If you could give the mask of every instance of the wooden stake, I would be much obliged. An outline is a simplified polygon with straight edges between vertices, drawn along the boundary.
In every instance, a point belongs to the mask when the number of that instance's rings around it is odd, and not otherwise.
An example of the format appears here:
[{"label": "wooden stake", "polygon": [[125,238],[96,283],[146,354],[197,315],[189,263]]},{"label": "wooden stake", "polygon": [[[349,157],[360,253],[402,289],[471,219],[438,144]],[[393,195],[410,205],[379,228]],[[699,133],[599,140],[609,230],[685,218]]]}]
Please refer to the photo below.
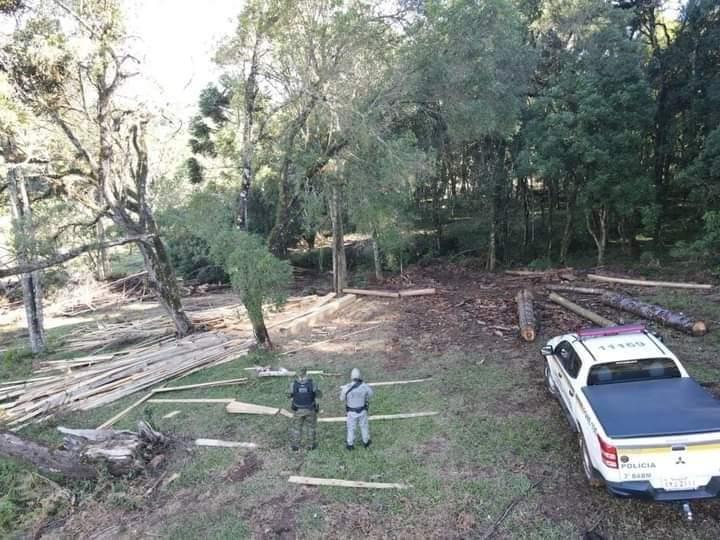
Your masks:
[{"label": "wooden stake", "polygon": [[516,295],[520,333],[521,337],[527,342],[531,342],[535,340],[537,326],[533,306],[533,296],[530,290],[524,289]]},{"label": "wooden stake", "polygon": [[346,487],[374,489],[406,489],[412,486],[398,483],[387,483],[373,482],[353,481],[328,478],[323,478],[296,476],[290,476],[287,482],[305,485],[323,486]]},{"label": "wooden stake", "polygon": [[247,382],[248,378],[239,378],[235,379],[221,380],[202,383],[179,386],[158,388],[152,391],[158,393],[191,389],[202,388],[208,388],[243,384]]},{"label": "wooden stake", "polygon": [[227,399],[149,399],[147,403],[197,403],[216,404],[221,403],[228,404],[234,401],[234,399],[229,398]]},{"label": "wooden stake", "polygon": [[106,429],[112,426],[115,422],[121,418],[129,412],[152,397],[153,393],[154,392],[150,392],[128,407],[99,426],[98,425],[98,430]]},{"label": "wooden stake", "polygon": [[[368,420],[385,420],[404,419],[434,416],[440,414],[437,412],[419,412],[417,413],[396,414],[380,415],[372,415],[368,417]],[[320,417],[317,422],[334,423],[345,422],[347,417]]]},{"label": "wooden stake", "polygon": [[656,287],[678,288],[699,289],[703,289],[705,290],[712,289],[713,286],[709,284],[703,284],[684,282],[677,282],[657,281],[620,278],[594,274],[589,274],[587,276],[590,280],[641,286]]},{"label": "wooden stake", "polygon": [[429,377],[428,378],[409,380],[389,381],[366,383],[370,386],[376,387],[381,386],[398,385],[427,382],[433,379]]},{"label": "wooden stake", "polygon": [[597,314],[572,302],[569,300],[555,293],[550,293],[549,298],[552,301],[560,305],[582,317],[600,326],[604,327],[615,326],[616,323]]},{"label": "wooden stake", "polygon": [[259,446],[255,443],[241,442],[227,441],[221,440],[200,438],[195,440],[195,444],[198,446],[214,447],[237,448],[242,448],[255,449]]}]

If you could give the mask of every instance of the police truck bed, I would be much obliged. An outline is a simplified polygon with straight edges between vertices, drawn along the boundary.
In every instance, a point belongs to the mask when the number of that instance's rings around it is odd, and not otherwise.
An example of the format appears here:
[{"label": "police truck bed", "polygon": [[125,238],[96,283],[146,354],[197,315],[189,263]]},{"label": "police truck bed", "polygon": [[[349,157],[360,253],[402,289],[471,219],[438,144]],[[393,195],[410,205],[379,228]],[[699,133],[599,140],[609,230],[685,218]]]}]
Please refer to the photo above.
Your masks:
[{"label": "police truck bed", "polygon": [[584,387],[583,391],[608,436],[612,438],[634,438],[679,435],[713,432],[720,432],[720,402],[716,399],[691,378],[672,378],[657,380],[603,384]]}]

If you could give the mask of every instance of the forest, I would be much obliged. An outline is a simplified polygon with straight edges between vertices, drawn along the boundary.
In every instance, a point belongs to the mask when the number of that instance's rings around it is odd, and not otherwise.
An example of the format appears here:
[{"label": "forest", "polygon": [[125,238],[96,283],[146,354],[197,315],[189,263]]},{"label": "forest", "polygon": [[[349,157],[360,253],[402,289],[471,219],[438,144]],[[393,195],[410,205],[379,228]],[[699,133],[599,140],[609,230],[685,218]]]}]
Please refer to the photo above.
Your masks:
[{"label": "forest", "polygon": [[[350,522],[369,537],[537,537],[567,537],[604,528],[611,537],[667,537],[671,511],[620,505],[579,489],[577,500],[566,497],[579,481],[563,469],[579,470],[574,440],[542,397],[536,344],[517,344],[515,300],[533,316],[529,341],[587,323],[538,295],[538,290],[596,294],[588,303],[604,326],[627,322],[607,301],[632,287],[638,303],[671,314],[690,337],[672,334],[698,380],[712,387],[720,378],[714,327],[720,319],[714,285],[686,283],[682,293],[642,287],[667,282],[629,280],[638,269],[661,278],[676,273],[712,282],[720,266],[720,0],[246,0],[237,3],[230,31],[213,30],[212,65],[188,108],[171,105],[150,81],[155,75],[145,61],[149,45],[134,33],[135,0],[0,0],[0,457],[0,536],[14,529],[19,514],[42,513],[42,531],[64,526],[69,537],[91,537],[86,527],[109,526],[107,536],[145,537],[109,524],[105,509],[123,509],[149,536],[240,538],[332,537],[333,527]],[[407,405],[423,397],[415,382],[442,381],[422,398],[428,407],[408,431],[378,427],[376,449],[365,458],[339,458],[329,428],[322,433],[319,453],[292,461],[279,446],[286,429],[275,421],[239,423],[206,405],[248,397],[257,402],[238,404],[281,416],[288,382],[260,377],[290,375],[309,365],[326,386],[357,365],[395,389],[377,398],[392,418],[415,418]],[[132,427],[129,416],[142,410],[150,446],[174,441],[156,472],[144,462],[141,480],[108,480],[85,463],[74,471],[96,482],[96,489],[20,473],[6,448],[12,420],[32,444],[60,444],[53,427]],[[403,473],[417,489],[411,496],[363,499],[355,507],[340,496],[298,498],[275,478],[287,469],[375,480]],[[260,441],[235,445],[264,452],[197,459],[183,444],[230,437]],[[718,537],[716,506],[701,507],[699,537]],[[200,409],[172,410],[161,392],[178,390]],[[182,512],[193,489],[207,494],[191,525]],[[220,482],[228,483],[238,520],[223,517]],[[389,289],[384,298],[355,299],[353,287]],[[621,275],[598,284],[568,283],[597,272]],[[189,58],[176,57],[170,70],[193,80]],[[87,521],[75,510],[77,501],[99,500]],[[56,499],[72,511],[54,521]],[[152,31],[175,24],[170,10]],[[166,387],[166,382],[190,375],[182,387]],[[418,529],[404,528],[419,514]],[[481,405],[468,416],[466,402]]]}]

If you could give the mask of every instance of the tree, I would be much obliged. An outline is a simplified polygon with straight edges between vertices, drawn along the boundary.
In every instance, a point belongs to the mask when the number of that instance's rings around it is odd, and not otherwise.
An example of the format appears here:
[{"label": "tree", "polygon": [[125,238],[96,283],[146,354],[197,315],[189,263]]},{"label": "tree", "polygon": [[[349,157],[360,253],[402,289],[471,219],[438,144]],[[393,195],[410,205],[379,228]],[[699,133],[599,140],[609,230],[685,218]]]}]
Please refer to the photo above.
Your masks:
[{"label": "tree", "polygon": [[[137,243],[144,260],[150,286],[173,321],[180,337],[192,332],[193,326],[183,309],[174,271],[157,227],[148,199],[148,179],[149,171],[146,132],[149,117],[138,104],[122,103],[117,99],[118,91],[134,73],[129,66],[138,63],[132,55],[122,51],[124,38],[119,5],[114,2],[93,0],[80,3],[76,10],[61,2],[39,2],[33,12],[22,18],[10,42],[3,44],[0,69],[7,73],[17,98],[39,116],[51,123],[64,137],[71,150],[64,163],[53,163],[57,168],[51,176],[64,182],[71,197],[93,212],[92,226],[107,216],[124,235],[140,238]],[[58,5],[65,16],[57,15],[54,10]],[[72,47],[77,40],[84,45],[80,48]]]}]

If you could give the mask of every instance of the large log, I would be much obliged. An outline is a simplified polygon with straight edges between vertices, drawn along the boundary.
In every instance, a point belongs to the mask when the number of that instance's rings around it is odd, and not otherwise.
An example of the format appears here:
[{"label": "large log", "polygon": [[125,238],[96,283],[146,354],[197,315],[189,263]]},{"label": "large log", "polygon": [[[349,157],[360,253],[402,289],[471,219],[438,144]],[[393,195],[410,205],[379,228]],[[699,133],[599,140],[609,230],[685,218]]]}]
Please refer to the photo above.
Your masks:
[{"label": "large log", "polygon": [[654,287],[681,288],[698,289],[703,289],[707,290],[712,288],[713,285],[684,282],[671,282],[663,281],[641,280],[622,278],[617,278],[608,276],[592,274],[587,274],[590,280],[631,285]]},{"label": "large log", "polygon": [[71,479],[92,479],[97,478],[101,470],[107,470],[111,475],[121,476],[142,471],[146,463],[166,445],[167,441],[163,435],[155,431],[146,423],[141,421],[138,425],[138,432],[106,430],[75,430],[64,428],[58,428],[65,436],[62,449],[52,449],[43,445],[9,432],[0,432],[0,456],[14,458],[32,464],[44,473],[58,474]]},{"label": "large log", "polygon": [[582,317],[600,326],[604,327],[615,326],[616,323],[574,303],[560,295],[554,293],[550,293],[549,298],[552,301],[560,305]]},{"label": "large log", "polygon": [[703,336],[707,331],[707,327],[704,321],[692,319],[684,314],[672,311],[663,307],[638,300],[637,299],[614,293],[606,293],[601,296],[602,302],[617,309],[622,310],[665,325],[695,336]]},{"label": "large log", "polygon": [[533,294],[527,289],[522,289],[516,296],[516,300],[518,309],[518,313],[520,332],[521,337],[527,342],[531,342],[535,340],[537,327],[533,306]]}]

